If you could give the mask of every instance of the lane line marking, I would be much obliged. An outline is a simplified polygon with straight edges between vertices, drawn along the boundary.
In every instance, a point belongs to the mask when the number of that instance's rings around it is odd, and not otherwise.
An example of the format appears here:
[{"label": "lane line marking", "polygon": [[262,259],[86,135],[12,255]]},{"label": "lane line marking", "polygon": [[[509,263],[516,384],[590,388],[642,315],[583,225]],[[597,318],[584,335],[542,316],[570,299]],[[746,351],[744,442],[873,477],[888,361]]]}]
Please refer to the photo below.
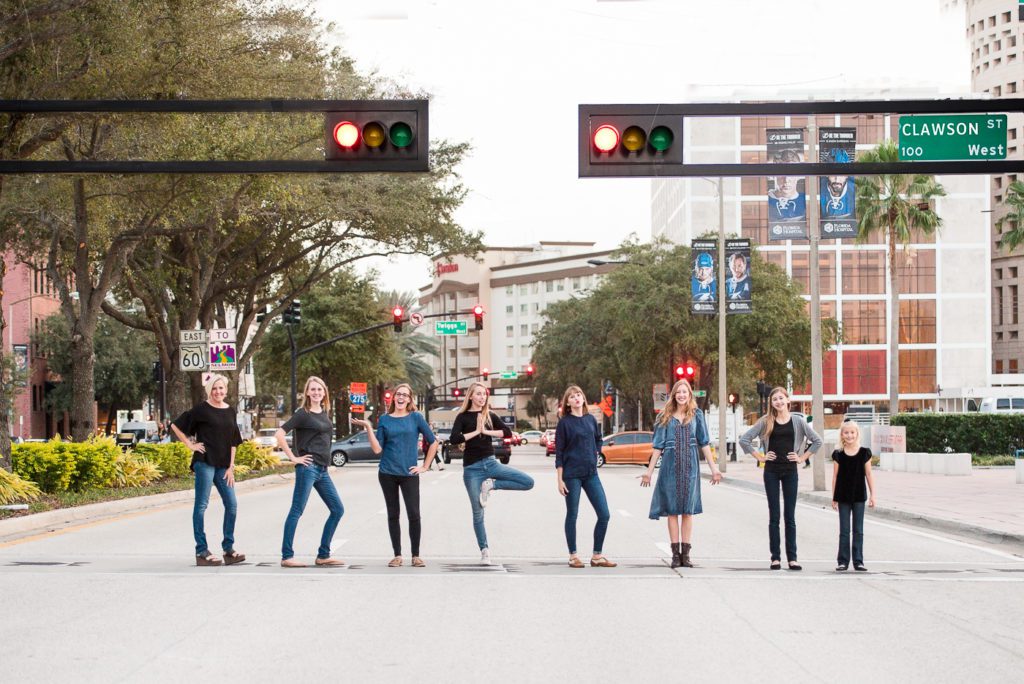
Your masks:
[{"label": "lane line marking", "polygon": [[617,509],[619,514],[623,516],[624,517],[632,517],[632,515],[629,511],[622,509]]}]

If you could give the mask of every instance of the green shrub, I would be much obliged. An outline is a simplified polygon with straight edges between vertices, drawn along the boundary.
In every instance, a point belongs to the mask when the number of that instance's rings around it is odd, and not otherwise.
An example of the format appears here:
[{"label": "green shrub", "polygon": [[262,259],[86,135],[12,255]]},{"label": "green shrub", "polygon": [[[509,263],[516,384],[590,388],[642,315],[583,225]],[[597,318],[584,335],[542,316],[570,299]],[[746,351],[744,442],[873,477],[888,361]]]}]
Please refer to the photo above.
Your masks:
[{"label": "green shrub", "polygon": [[53,493],[69,491],[78,492],[91,488],[107,486],[114,476],[114,459],[122,452],[111,437],[92,438],[84,442],[64,442],[58,436],[49,442],[15,445],[12,449],[13,471],[21,477],[35,482],[44,492]]},{"label": "green shrub", "polygon": [[0,505],[4,505],[22,502],[34,501],[41,495],[41,491],[35,483],[24,479],[18,475],[0,468]]},{"label": "green shrub", "polygon": [[944,413],[910,413],[897,415],[892,418],[891,425],[902,425],[907,427],[907,451],[938,453],[947,452],[982,454],[1012,454],[1015,449],[1024,448],[1024,414],[1011,415],[987,413],[950,414]]},{"label": "green shrub", "polygon": [[192,454],[182,442],[170,442],[168,443],[155,444],[141,443],[132,448],[135,453],[156,465],[159,469],[163,477],[175,477],[189,475]]},{"label": "green shrub", "polygon": [[274,455],[270,447],[262,446],[251,439],[242,443],[236,450],[235,461],[236,465],[243,465],[255,470],[261,470],[275,467],[280,464],[280,460],[278,456]]},{"label": "green shrub", "polygon": [[109,486],[116,487],[138,487],[147,486],[162,476],[160,469],[156,464],[136,453],[130,451],[116,455],[114,462],[114,473]]}]

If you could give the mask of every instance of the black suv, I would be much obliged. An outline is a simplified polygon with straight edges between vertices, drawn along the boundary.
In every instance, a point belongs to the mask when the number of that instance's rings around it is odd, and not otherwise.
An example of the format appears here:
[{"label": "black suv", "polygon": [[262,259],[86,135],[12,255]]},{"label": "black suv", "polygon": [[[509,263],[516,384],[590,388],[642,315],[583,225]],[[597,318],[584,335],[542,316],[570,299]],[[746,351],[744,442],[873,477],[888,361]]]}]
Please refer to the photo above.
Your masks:
[{"label": "black suv", "polygon": [[[495,457],[503,464],[508,464],[511,456],[511,437],[492,437],[492,445]],[[453,445],[446,442],[441,446],[443,462],[447,464],[451,462],[452,458],[462,459],[463,455],[463,445]]]}]

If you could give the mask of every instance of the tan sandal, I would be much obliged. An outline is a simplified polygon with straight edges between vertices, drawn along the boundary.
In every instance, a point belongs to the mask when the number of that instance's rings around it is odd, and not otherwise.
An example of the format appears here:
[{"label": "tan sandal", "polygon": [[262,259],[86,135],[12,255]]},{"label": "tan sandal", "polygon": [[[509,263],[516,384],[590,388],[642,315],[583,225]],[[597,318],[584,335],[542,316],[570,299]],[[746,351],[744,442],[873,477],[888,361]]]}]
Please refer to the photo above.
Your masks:
[{"label": "tan sandal", "polygon": [[321,567],[343,567],[346,565],[345,562],[339,559],[329,557],[327,558],[317,558],[315,561],[315,565]]},{"label": "tan sandal", "polygon": [[282,559],[280,563],[281,566],[287,568],[302,568],[307,567],[306,564],[293,558],[289,558],[287,559]]},{"label": "tan sandal", "polygon": [[399,567],[403,565],[403,559],[399,556],[395,556],[392,560],[388,562],[387,567]]},{"label": "tan sandal", "polygon": [[590,561],[591,567],[606,567],[610,568],[617,567],[617,563],[611,561],[603,555],[599,557],[592,557]]},{"label": "tan sandal", "polygon": [[568,562],[569,567],[574,568],[585,568],[584,564],[579,558],[575,556],[571,556]]},{"label": "tan sandal", "polygon": [[419,557],[413,557],[411,563],[412,567],[425,567],[426,563]]}]

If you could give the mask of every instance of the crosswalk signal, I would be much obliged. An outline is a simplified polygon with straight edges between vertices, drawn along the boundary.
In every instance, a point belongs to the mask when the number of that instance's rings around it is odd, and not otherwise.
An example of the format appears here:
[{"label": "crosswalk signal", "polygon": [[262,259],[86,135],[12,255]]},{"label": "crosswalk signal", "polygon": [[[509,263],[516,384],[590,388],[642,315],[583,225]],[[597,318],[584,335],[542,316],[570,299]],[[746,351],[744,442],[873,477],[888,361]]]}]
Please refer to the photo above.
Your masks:
[{"label": "crosswalk signal", "polygon": [[393,317],[393,328],[396,333],[402,333],[402,328],[404,316],[404,309],[400,306],[395,306],[392,311]]},{"label": "crosswalk signal", "polygon": [[326,112],[324,121],[325,139],[325,159],[329,162],[345,163],[345,170],[394,172],[401,171],[428,171],[428,106],[426,100],[374,100],[370,101],[347,101],[338,111]]},{"label": "crosswalk signal", "polygon": [[658,105],[580,105],[579,110],[579,177],[610,176],[670,176],[683,162],[683,116],[661,114]]},{"label": "crosswalk signal", "polygon": [[473,311],[475,324],[475,330],[479,331],[483,330],[483,320],[484,310],[482,305],[478,304],[473,307]]}]

